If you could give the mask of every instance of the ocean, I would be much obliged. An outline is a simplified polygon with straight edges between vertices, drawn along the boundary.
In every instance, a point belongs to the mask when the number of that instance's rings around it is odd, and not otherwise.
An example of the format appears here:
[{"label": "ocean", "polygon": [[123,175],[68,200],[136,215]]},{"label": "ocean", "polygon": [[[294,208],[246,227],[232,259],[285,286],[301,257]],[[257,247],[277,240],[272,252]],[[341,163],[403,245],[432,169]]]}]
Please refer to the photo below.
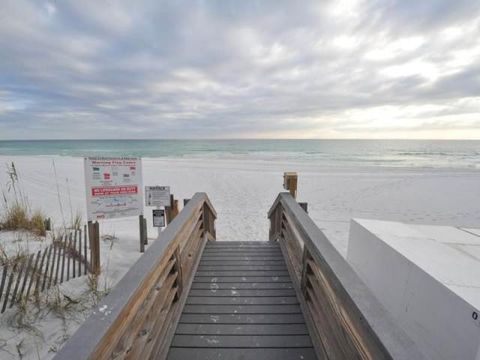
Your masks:
[{"label": "ocean", "polygon": [[364,166],[445,168],[480,169],[480,141],[444,140],[30,140],[20,140],[18,141],[0,141],[0,155],[45,156],[62,156],[73,157],[96,156],[136,156],[150,158],[206,158],[229,159],[256,159],[264,161],[311,162],[327,166]]}]

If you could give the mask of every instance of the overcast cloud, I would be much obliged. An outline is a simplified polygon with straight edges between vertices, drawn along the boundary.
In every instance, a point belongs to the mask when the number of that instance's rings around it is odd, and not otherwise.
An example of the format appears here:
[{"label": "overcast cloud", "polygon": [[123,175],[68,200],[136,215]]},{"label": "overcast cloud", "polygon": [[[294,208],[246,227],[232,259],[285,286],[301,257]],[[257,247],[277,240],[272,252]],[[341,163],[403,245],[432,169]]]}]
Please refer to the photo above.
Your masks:
[{"label": "overcast cloud", "polygon": [[106,0],[44,1],[0,0],[0,139],[39,138],[188,138],[251,137],[334,138],[357,137],[480,138],[480,2],[471,0],[297,1],[266,0],[258,1],[158,1],[126,1]]}]

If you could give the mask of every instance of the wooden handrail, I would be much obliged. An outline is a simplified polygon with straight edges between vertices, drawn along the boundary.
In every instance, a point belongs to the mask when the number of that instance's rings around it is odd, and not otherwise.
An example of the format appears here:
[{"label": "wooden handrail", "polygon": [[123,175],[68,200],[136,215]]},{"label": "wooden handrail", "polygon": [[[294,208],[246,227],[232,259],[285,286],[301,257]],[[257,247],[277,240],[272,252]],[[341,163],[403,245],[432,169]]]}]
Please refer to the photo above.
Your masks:
[{"label": "wooden handrail", "polygon": [[280,193],[268,213],[270,221],[270,240],[279,242],[295,287],[301,303],[317,354],[320,358],[341,360],[346,359],[425,359],[414,343],[399,327],[390,315],[361,280],[348,263],[334,247],[323,233],[289,193]]},{"label": "wooden handrail", "polygon": [[154,242],[96,308],[91,315],[59,352],[56,356],[56,360],[85,359],[161,359],[166,357],[170,343],[206,241],[215,239],[214,221],[217,215],[205,193],[197,193],[162,233],[161,238]]}]

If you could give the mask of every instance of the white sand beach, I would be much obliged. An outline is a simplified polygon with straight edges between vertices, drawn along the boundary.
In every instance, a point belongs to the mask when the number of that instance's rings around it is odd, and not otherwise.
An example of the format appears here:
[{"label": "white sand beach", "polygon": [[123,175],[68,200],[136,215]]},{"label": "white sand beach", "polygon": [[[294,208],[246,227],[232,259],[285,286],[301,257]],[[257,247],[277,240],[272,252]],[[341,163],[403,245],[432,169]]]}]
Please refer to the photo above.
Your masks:
[{"label": "white sand beach", "polygon": [[[277,194],[282,191],[282,176],[284,171],[297,171],[299,175],[298,201],[308,202],[309,213],[342,255],[346,255],[350,219],[355,217],[394,220],[420,224],[440,224],[476,228],[480,227],[480,171],[446,169],[366,167],[361,168],[325,167],[302,161],[297,163],[251,159],[144,158],[143,163],[143,185],[170,185],[177,199],[189,198],[196,192],[207,192],[218,213],[217,226],[217,239],[226,241],[241,240],[267,241],[269,227],[267,213]],[[86,220],[83,158],[61,157],[44,157],[0,156],[0,163],[5,164],[14,161],[19,174],[20,182],[33,209],[39,208],[59,226],[70,218],[70,214],[79,211]],[[10,327],[15,315],[14,309],[3,315],[0,336],[5,341],[0,350],[0,358],[17,358],[16,346],[20,343],[24,358],[52,358],[57,349],[74,331],[89,313],[91,304],[85,301],[78,310],[64,319],[48,314],[35,320],[33,324],[35,331],[23,331]],[[138,249],[138,218],[104,220],[100,225],[102,235],[115,236],[114,242],[102,242],[102,267],[105,271],[100,286],[112,287],[141,255]],[[61,285],[60,290],[70,296],[83,297],[87,290],[86,279],[80,278]],[[149,226],[149,238],[155,242],[157,230],[151,227],[151,208],[144,209]],[[1,185],[8,183],[7,173],[0,171]],[[0,240],[5,245],[11,237],[5,235]],[[56,176],[53,166],[55,162]]]},{"label": "white sand beach", "polygon": [[[267,213],[277,194],[282,190],[283,171],[297,171],[299,175],[298,201],[307,202],[310,215],[323,230],[339,251],[345,255],[347,245],[349,220],[355,217],[394,220],[424,224],[439,224],[469,227],[480,227],[480,208],[477,203],[480,198],[480,171],[424,168],[352,167],[326,167],[305,161],[297,162],[266,161],[255,159],[204,159],[144,158],[143,163],[143,175],[144,185],[170,185],[177,199],[189,198],[196,192],[206,192],[211,199],[218,213],[217,234],[219,240],[233,241],[237,240],[266,241],[268,237],[268,225]],[[68,220],[70,212],[80,211],[86,218],[83,159],[66,157],[42,157],[0,156],[0,163],[5,164],[14,161],[32,207],[41,209],[60,226],[62,219],[57,191],[57,182],[61,196],[64,218]],[[103,233],[115,233],[122,241],[135,241],[137,234],[135,228],[137,218],[130,219],[106,220],[100,225]],[[0,183],[4,185],[8,181],[6,172],[0,172]],[[151,208],[144,208],[147,221],[151,226]],[[156,230],[149,226],[149,238],[156,238]],[[56,168],[56,178],[53,167],[53,160]],[[68,195],[71,195],[71,209]]]}]

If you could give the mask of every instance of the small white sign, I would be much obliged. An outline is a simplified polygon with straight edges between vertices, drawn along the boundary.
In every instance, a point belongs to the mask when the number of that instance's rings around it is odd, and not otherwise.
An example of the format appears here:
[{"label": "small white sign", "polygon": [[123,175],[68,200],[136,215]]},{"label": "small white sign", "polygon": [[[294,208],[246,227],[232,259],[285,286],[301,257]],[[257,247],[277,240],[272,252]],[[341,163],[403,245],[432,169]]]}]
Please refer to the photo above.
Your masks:
[{"label": "small white sign", "polygon": [[97,157],[84,158],[85,183],[86,187],[87,213],[88,220],[94,220],[132,216],[137,216],[143,213],[142,175],[141,158],[119,158]]},{"label": "small white sign", "polygon": [[170,197],[170,186],[145,186],[145,206],[167,207],[171,206]]},{"label": "small white sign", "polygon": [[165,210],[163,209],[155,209],[152,211],[153,217],[153,226],[156,227],[165,227]]}]

